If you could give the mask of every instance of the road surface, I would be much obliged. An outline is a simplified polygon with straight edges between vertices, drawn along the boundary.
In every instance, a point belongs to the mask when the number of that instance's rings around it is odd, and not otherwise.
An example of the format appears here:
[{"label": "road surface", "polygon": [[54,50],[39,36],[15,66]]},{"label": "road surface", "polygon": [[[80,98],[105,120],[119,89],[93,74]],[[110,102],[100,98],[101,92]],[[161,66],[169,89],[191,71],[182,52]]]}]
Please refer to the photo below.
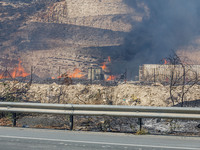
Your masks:
[{"label": "road surface", "polygon": [[62,130],[36,129],[22,128],[0,127],[0,150],[109,150],[168,150],[200,150],[200,137],[190,137],[168,136],[146,135],[140,136],[136,135],[120,133],[109,133],[87,132],[72,131]]}]

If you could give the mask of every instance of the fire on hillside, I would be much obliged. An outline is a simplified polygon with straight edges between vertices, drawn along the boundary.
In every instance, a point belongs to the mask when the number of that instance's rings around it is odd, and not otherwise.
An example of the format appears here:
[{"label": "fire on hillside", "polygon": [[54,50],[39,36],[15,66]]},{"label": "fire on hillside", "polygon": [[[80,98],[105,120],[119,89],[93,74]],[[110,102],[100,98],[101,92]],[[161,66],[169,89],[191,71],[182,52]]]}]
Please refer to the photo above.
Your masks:
[{"label": "fire on hillside", "polygon": [[[4,80],[13,79],[21,81],[21,80],[26,81],[30,80],[36,83],[52,83],[54,82],[62,84],[72,84],[72,80],[73,80],[73,84],[78,83],[83,83],[83,84],[87,82],[88,83],[101,83],[110,82],[118,80],[119,77],[122,77],[119,75],[114,75],[112,74],[111,63],[111,58],[112,57],[108,56],[105,62],[101,63],[101,65],[96,65],[96,67],[93,66],[93,67],[88,68],[88,74],[86,74],[86,72],[81,70],[78,68],[76,68],[72,71],[64,71],[64,69],[63,68],[61,72],[60,70],[61,69],[59,66],[59,73],[56,75],[49,77],[48,76],[45,78],[41,78],[33,73],[33,72],[38,69],[36,67],[31,67],[31,73],[27,73],[22,65],[22,61],[19,59],[18,58],[18,63],[16,67],[13,69],[8,69],[13,71],[8,71],[7,67],[0,75],[0,79]],[[63,70],[64,73],[62,73]]]},{"label": "fire on hillside", "polygon": [[[104,72],[109,72],[110,73],[111,72],[106,65],[111,63],[111,58],[109,55],[107,61],[102,63],[102,66],[100,66]],[[111,81],[116,79],[116,76],[114,75],[109,75],[105,80],[107,81]]]},{"label": "fire on hillside", "polygon": [[26,77],[30,75],[30,74],[26,72],[24,68],[23,68],[21,64],[22,62],[19,58],[18,60],[19,62],[17,68],[16,66],[10,74],[7,70],[7,68],[5,72],[4,70],[4,73],[0,74],[0,79],[13,78],[22,77]]}]

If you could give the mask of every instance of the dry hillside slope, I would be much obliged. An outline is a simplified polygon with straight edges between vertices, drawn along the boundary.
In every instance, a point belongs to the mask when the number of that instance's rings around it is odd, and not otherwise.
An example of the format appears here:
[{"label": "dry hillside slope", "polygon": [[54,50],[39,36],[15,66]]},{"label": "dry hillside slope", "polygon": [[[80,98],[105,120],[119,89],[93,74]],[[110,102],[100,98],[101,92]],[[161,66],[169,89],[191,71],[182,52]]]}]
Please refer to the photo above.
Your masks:
[{"label": "dry hillside slope", "polygon": [[19,56],[20,57],[26,70],[30,72],[30,67],[35,66],[35,74],[41,77],[48,77],[58,75],[58,67],[60,67],[62,72],[68,71],[77,68],[81,69],[83,72],[87,72],[87,68],[94,64],[99,65],[108,56],[110,56],[117,59],[119,56],[118,51],[120,50],[125,36],[133,27],[130,22],[139,23],[145,14],[137,12],[124,3],[124,0],[88,0],[87,2],[80,0],[66,0],[54,0],[50,1],[40,0],[39,1],[33,0],[32,1],[20,0],[14,1],[10,0],[0,2],[1,40],[0,50],[2,54],[0,57],[0,70],[4,70],[6,66],[11,69],[15,66]]}]

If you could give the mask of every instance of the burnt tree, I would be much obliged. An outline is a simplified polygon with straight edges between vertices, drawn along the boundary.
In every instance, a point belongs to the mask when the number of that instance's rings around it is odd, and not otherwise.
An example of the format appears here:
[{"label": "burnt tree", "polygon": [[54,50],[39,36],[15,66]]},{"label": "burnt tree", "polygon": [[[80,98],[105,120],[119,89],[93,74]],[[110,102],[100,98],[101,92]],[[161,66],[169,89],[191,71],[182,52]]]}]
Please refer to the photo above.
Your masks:
[{"label": "burnt tree", "polygon": [[173,54],[166,58],[166,59],[168,62],[170,71],[169,80],[169,86],[170,98],[174,106],[176,101],[177,102],[181,104],[181,107],[185,106],[184,105],[185,97],[186,95],[193,86],[199,83],[199,77],[197,69],[194,68],[194,65],[191,65],[190,60],[189,60],[186,58],[180,58],[173,50]]}]

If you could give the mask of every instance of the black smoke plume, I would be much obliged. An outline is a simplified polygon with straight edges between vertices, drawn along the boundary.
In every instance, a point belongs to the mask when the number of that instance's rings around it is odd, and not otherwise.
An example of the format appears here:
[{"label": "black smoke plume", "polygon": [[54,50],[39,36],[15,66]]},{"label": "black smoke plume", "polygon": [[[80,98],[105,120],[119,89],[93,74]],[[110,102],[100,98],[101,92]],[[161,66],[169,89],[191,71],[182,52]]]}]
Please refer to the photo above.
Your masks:
[{"label": "black smoke plume", "polygon": [[125,60],[129,61],[127,65],[128,70],[133,70],[133,74],[138,75],[138,66],[140,65],[150,63],[148,64],[158,63],[162,58],[167,57],[170,53],[172,49],[177,50],[184,47],[191,43],[200,33],[200,0],[125,0],[125,3],[130,6],[137,11],[144,11],[137,5],[142,3],[147,6],[149,12],[148,16],[144,17],[142,22],[136,25],[130,33],[129,32],[124,41],[123,50],[122,54]]}]

